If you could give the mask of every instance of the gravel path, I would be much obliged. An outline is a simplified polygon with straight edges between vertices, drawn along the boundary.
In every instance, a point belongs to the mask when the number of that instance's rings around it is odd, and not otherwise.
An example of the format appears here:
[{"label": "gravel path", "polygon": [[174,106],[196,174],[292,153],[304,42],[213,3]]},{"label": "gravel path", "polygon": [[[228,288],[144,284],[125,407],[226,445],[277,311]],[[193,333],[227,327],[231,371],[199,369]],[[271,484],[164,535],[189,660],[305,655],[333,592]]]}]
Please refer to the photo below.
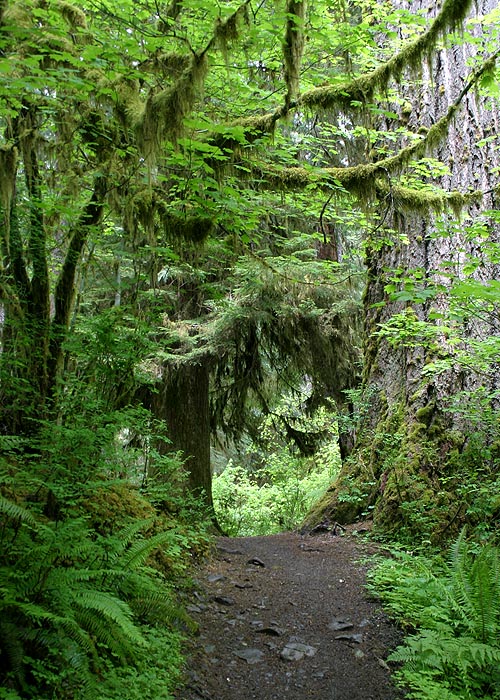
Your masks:
[{"label": "gravel path", "polygon": [[400,634],[381,611],[378,603],[370,598],[364,588],[367,565],[359,562],[371,549],[349,534],[341,537],[325,534],[314,537],[285,532],[277,536],[242,538],[218,538],[215,554],[199,573],[197,595],[188,607],[200,626],[200,632],[194,641],[189,662],[186,688],[178,693],[177,700],[306,700],[396,700],[403,696],[391,683],[389,667],[385,661],[388,653],[400,640]]}]

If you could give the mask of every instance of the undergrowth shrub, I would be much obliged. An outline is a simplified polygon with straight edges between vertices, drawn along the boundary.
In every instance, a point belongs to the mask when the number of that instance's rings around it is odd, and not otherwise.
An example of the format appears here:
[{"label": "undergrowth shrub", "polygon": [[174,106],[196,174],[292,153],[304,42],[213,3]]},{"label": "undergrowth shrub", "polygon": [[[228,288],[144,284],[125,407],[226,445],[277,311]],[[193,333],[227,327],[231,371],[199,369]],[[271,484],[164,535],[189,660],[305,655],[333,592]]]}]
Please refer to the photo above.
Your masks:
[{"label": "undergrowth shrub", "polygon": [[44,522],[29,511],[3,497],[0,501],[0,511],[2,519],[0,581],[0,655],[4,671],[0,676],[4,685],[20,692],[23,698],[61,697],[70,698],[96,698],[96,686],[103,658],[113,659],[123,665],[136,662],[138,652],[148,646],[143,626],[161,621],[167,625],[176,622],[190,624],[189,618],[177,602],[165,575],[147,563],[151,556],[159,548],[179,554],[182,546],[174,529],[147,536],[152,521],[137,521],[111,535],[101,536],[89,528],[85,517],[72,518],[62,522]]},{"label": "undergrowth shrub", "polygon": [[[184,634],[193,630],[193,623],[178,601],[178,589],[187,584],[188,565],[193,550],[203,551],[209,540],[202,512],[183,495],[182,463],[172,458],[161,458],[143,441],[139,448],[131,448],[120,433],[123,423],[131,422],[130,414],[93,416],[95,430],[88,430],[77,420],[75,427],[42,425],[35,442],[2,435],[0,439],[0,662],[0,700],[94,700],[98,698],[170,698],[181,667],[180,644]],[[155,480],[150,476],[158,472],[173,479]],[[106,696],[102,695],[101,686],[106,681]]]},{"label": "undergrowth shrub", "polygon": [[98,696],[99,700],[173,700],[172,690],[176,687],[181,680],[181,670],[184,660],[182,654],[182,637],[177,630],[169,630],[162,626],[156,625],[141,629],[146,644],[139,647],[136,652],[134,664],[122,665],[118,666],[108,659],[104,660],[101,673],[102,677],[99,685]]},{"label": "undergrowth shrub", "polygon": [[219,523],[224,531],[233,536],[256,535],[270,534],[292,529],[300,525],[311,506],[318,500],[332,482],[340,464],[337,445],[330,443],[321,448],[314,459],[301,457],[290,453],[286,448],[268,454],[260,467],[252,470],[230,462],[221,474],[214,475],[213,484],[214,505]]},{"label": "undergrowth shrub", "polygon": [[393,559],[381,561],[370,573],[371,584],[390,612],[411,632],[404,642],[389,658],[404,665],[396,674],[402,685],[409,689],[408,697],[423,700],[500,700],[500,561],[498,548],[491,544],[479,545],[468,542],[463,532],[454,544],[446,561],[399,553]]}]

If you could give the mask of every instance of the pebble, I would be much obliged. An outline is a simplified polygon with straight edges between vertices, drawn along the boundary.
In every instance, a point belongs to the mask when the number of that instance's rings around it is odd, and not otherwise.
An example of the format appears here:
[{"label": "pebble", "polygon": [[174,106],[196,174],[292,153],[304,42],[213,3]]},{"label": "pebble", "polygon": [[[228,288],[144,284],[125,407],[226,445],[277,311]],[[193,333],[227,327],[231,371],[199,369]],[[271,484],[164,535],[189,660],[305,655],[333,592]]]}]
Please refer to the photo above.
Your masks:
[{"label": "pebble", "polygon": [[235,655],[239,658],[246,661],[248,664],[252,664],[257,663],[262,660],[264,654],[261,650],[254,648],[248,648],[235,651]]},{"label": "pebble", "polygon": [[272,626],[268,626],[270,627],[263,627],[256,630],[256,633],[266,634],[271,636],[275,636],[277,637],[282,636],[283,632],[280,628]]},{"label": "pebble", "polygon": [[262,560],[257,557],[253,557],[247,561],[247,564],[249,564],[265,568],[266,565],[265,564]]},{"label": "pebble", "polygon": [[230,606],[231,606],[235,604],[235,600],[232,598],[224,596],[214,596],[213,601],[221,605]]},{"label": "pebble", "polygon": [[283,660],[290,661],[298,661],[306,656],[311,657],[315,655],[318,650],[314,647],[298,642],[289,642],[284,648],[281,652],[280,656]]},{"label": "pebble", "polygon": [[345,634],[347,635],[339,635],[334,638],[337,640],[353,641],[357,643],[361,643],[363,639],[363,635],[361,634],[353,634],[349,635]]},{"label": "pebble", "polygon": [[328,626],[329,629],[333,631],[340,631],[353,628],[354,626],[352,622],[340,619],[333,619],[331,623]]}]

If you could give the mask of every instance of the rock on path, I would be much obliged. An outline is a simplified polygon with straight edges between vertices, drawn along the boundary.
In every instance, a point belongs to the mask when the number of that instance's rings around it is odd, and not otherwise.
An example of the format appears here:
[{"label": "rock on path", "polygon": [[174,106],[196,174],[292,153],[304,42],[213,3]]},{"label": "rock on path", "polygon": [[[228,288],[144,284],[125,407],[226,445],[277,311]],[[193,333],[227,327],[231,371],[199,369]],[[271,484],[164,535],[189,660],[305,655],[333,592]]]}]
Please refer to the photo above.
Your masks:
[{"label": "rock on path", "polygon": [[390,670],[385,660],[389,651],[401,640],[398,632],[381,611],[378,603],[370,598],[364,588],[366,565],[358,562],[367,553],[366,548],[351,535],[339,536],[326,534],[316,537],[285,533],[276,536],[243,538],[219,538],[214,556],[199,573],[197,595],[188,607],[200,626],[200,631],[193,643],[186,673],[186,687],[177,694],[177,700],[353,700],[395,700],[403,696],[391,683]]}]

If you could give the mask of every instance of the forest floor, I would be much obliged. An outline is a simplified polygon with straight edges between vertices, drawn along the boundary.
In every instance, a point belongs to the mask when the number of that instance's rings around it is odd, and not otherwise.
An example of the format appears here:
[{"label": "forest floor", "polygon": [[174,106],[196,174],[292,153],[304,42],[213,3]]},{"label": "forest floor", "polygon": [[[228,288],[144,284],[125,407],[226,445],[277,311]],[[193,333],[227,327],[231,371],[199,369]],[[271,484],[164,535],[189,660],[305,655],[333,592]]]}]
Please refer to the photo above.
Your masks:
[{"label": "forest floor", "polygon": [[186,685],[176,696],[178,700],[309,700],[394,700],[404,697],[392,684],[387,655],[401,640],[401,634],[382,612],[379,603],[364,589],[368,558],[377,548],[346,531],[342,536],[325,533],[314,536],[291,533],[262,537],[218,538],[213,555],[197,573],[197,591],[188,608],[200,627],[189,654]]}]

